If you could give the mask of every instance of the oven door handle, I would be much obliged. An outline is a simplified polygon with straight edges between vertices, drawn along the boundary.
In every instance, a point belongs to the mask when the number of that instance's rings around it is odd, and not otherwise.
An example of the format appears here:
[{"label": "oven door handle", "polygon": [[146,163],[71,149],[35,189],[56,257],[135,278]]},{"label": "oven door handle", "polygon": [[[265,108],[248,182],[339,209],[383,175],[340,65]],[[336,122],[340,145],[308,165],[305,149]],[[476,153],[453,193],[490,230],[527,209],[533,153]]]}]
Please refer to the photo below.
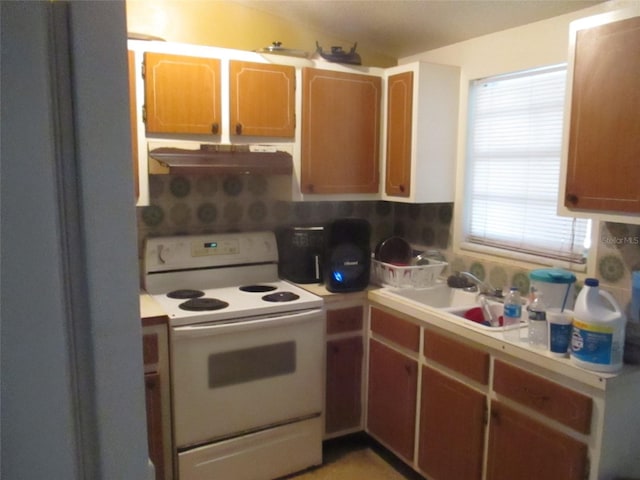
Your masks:
[{"label": "oven door handle", "polygon": [[205,324],[173,327],[173,337],[176,341],[181,338],[191,338],[196,337],[220,335],[232,332],[235,333],[250,330],[254,330],[264,328],[270,328],[305,322],[320,321],[324,318],[323,309],[314,309],[291,314],[270,316],[266,317],[257,317],[254,319],[244,319],[244,320]]}]

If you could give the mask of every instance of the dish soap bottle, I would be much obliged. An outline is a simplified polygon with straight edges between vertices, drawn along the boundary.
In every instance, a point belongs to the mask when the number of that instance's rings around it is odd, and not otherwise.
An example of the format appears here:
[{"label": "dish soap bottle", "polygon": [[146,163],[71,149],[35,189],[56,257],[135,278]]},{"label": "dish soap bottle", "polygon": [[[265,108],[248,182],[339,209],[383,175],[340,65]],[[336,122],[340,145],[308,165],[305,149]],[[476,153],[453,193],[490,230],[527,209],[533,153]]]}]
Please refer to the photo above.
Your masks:
[{"label": "dish soap bottle", "polygon": [[547,333],[546,306],[542,299],[542,292],[536,291],[535,288],[533,292],[534,298],[528,308],[528,316],[529,320],[528,325],[528,340],[530,346],[544,350],[547,346]]},{"label": "dish soap bottle", "polygon": [[586,278],[584,286],[577,297],[574,309],[573,328],[572,333],[570,355],[572,362],[584,368],[601,372],[614,372],[622,368],[626,318],[620,307],[610,293],[599,289],[599,280],[594,278]]}]

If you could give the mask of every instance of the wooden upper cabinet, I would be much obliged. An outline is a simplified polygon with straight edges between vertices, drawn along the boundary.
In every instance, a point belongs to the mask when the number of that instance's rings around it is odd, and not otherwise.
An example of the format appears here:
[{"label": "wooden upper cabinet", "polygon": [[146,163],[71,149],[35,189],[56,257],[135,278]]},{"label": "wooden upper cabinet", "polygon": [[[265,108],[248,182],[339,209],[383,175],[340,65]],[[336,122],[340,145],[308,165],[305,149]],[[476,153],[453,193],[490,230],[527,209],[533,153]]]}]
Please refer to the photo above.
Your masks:
[{"label": "wooden upper cabinet", "polygon": [[379,188],[379,146],[380,126],[381,78],[369,75],[331,71],[304,67],[303,74],[301,187],[302,193],[329,194],[377,193]]},{"label": "wooden upper cabinet", "polygon": [[295,67],[288,66],[236,61],[230,61],[230,117],[231,133],[237,135],[279,137],[293,137],[295,133]]},{"label": "wooden upper cabinet", "polygon": [[145,56],[145,90],[146,132],[154,133],[220,134],[221,111],[220,100],[220,61],[216,59],[147,52]]},{"label": "wooden upper cabinet", "polygon": [[640,18],[635,17],[576,31],[574,60],[565,202],[565,207],[578,209],[627,213],[640,213],[640,114]]},{"label": "wooden upper cabinet", "polygon": [[385,190],[387,195],[407,197],[410,195],[411,179],[411,152],[412,130],[413,80],[413,72],[409,71],[390,76],[387,85],[387,135],[386,158],[386,171]]},{"label": "wooden upper cabinet", "polygon": [[386,69],[387,88],[385,96],[385,121],[386,141],[384,162],[385,168],[385,184],[384,199],[410,203],[452,202],[454,198],[455,173],[460,82],[460,71],[458,67],[420,62],[415,62]]}]

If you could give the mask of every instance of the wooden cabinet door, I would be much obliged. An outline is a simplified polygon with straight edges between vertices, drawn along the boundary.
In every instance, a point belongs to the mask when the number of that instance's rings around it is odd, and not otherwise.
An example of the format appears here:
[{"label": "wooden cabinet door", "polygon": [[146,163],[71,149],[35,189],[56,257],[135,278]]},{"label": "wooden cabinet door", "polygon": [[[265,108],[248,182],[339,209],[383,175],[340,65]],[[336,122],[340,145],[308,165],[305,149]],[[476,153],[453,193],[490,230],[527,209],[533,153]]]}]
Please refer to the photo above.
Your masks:
[{"label": "wooden cabinet door", "polygon": [[309,68],[304,68],[303,73],[301,189],[302,193],[330,194],[377,193],[379,186],[379,151],[381,78],[368,75],[338,72]]},{"label": "wooden cabinet door", "polygon": [[412,129],[413,101],[413,72],[409,71],[390,76],[388,80],[387,93],[387,135],[386,158],[386,171],[385,192],[389,195],[409,197],[411,192]]},{"label": "wooden cabinet door", "polygon": [[587,445],[540,423],[494,400],[491,407],[487,468],[486,480],[581,480],[587,477]]},{"label": "wooden cabinet door", "polygon": [[134,179],[135,199],[138,200],[140,191],[139,184],[139,170],[138,147],[137,111],[136,106],[137,97],[136,92],[135,63],[135,55],[133,51],[129,50],[128,53],[128,68],[129,90],[130,113],[131,131],[132,157],[132,166]]},{"label": "wooden cabinet door", "polygon": [[165,469],[163,453],[164,449],[162,417],[162,404],[160,384],[160,374],[157,372],[145,374],[146,404],[147,426],[149,456],[155,467],[156,480],[165,480]]},{"label": "wooden cabinet door", "polygon": [[221,109],[220,104],[220,61],[215,59],[146,52],[145,57],[145,95],[146,129],[148,133],[165,133],[220,134]]},{"label": "wooden cabinet door", "polygon": [[484,447],[484,420],[486,409],[485,395],[467,386],[428,367],[422,367],[422,385],[418,463],[420,468],[430,477],[441,480],[454,480],[463,479],[467,480],[482,479],[482,463]]},{"label": "wooden cabinet door", "polygon": [[325,433],[331,433],[360,426],[361,412],[361,383],[363,348],[361,336],[328,341],[327,344],[326,395],[325,416]]},{"label": "wooden cabinet door", "polygon": [[295,67],[288,66],[236,61],[230,61],[230,122],[232,134],[250,136],[287,137],[293,137],[295,132]]},{"label": "wooden cabinet door", "polygon": [[640,114],[640,16],[616,22],[578,31],[576,38],[573,81],[565,203],[568,208],[607,211],[640,213]]},{"label": "wooden cabinet door", "polygon": [[413,457],[416,416],[418,363],[373,339],[370,343],[367,428],[369,432],[406,460],[412,462]]}]

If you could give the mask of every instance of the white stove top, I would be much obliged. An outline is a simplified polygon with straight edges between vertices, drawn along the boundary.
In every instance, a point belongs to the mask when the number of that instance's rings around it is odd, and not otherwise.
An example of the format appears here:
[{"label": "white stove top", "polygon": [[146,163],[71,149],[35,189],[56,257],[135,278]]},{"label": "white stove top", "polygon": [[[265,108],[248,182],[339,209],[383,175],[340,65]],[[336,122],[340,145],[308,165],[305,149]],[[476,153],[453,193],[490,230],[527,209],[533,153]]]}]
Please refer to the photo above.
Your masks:
[{"label": "white stove top", "polygon": [[[179,306],[189,299],[173,299],[164,294],[152,295],[169,317],[171,326],[192,325],[190,324],[230,321],[240,321],[249,317],[273,315],[315,308],[322,308],[323,302],[321,298],[288,282],[280,281],[255,284],[266,287],[275,287],[269,291],[242,291],[238,286],[201,290],[205,293],[201,298],[211,298],[219,300],[229,305],[216,310],[208,311],[191,311],[185,310]],[[270,301],[265,299],[266,295],[279,300],[293,298],[292,300],[282,301]]]},{"label": "white stove top", "polygon": [[[144,278],[145,288],[168,315],[172,326],[215,322],[238,321],[252,317],[278,315],[303,310],[322,307],[323,299],[286,281],[277,278],[277,248],[275,236],[270,232],[236,234],[218,234],[191,236],[150,238],[146,242],[144,266]],[[212,310],[186,310],[180,306],[185,303],[208,303],[203,299],[216,299],[223,308]],[[198,290],[202,295],[193,302],[188,298],[170,298],[166,294],[176,290]],[[255,285],[262,287],[257,289],[266,291],[243,291],[239,287]]]}]

